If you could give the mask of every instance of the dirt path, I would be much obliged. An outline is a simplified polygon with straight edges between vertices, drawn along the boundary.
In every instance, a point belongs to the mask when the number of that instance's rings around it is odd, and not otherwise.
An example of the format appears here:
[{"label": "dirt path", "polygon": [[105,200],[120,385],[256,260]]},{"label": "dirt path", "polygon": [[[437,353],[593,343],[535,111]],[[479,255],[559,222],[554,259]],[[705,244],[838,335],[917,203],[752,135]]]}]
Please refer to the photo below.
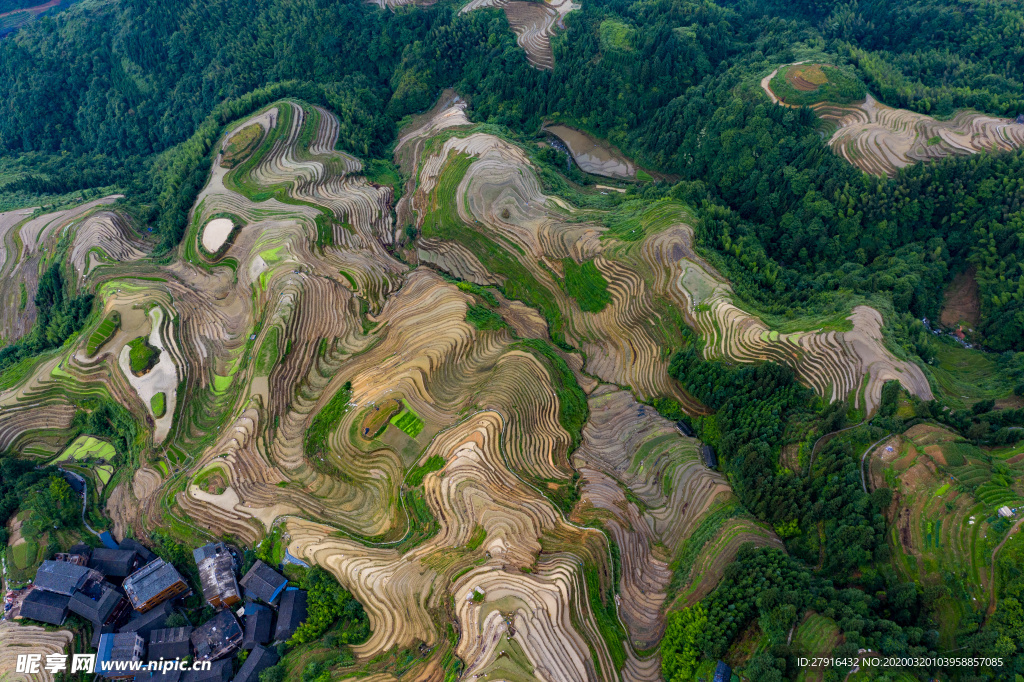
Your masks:
[{"label": "dirt path", "polygon": [[1024,517],[1015,523],[1004,538],[993,550],[991,559],[990,576],[990,589],[991,593],[989,605],[986,614],[986,619],[992,615],[996,609],[996,595],[995,578],[996,558],[997,554],[1005,544],[1019,528],[1024,522]]},{"label": "dirt path", "polygon": [[818,446],[822,444],[822,441],[826,439],[830,440],[834,437],[841,433],[858,427],[864,425],[867,421],[863,421],[856,424],[834,431],[826,433],[819,437],[813,444],[808,466],[808,473],[811,469],[818,450]]},{"label": "dirt path", "polygon": [[866,479],[864,471],[864,463],[866,458],[870,452],[884,441],[893,435],[890,433],[867,448],[861,458],[860,465],[860,471],[862,482],[862,487],[865,493],[867,493]]},{"label": "dirt path", "polygon": [[[761,80],[760,85],[764,91],[771,100],[773,104],[777,104],[788,107],[795,108],[791,105],[787,104],[781,100],[774,94],[770,88],[770,82],[782,67],[781,65]],[[804,60],[783,66],[793,66],[805,63]]]}]

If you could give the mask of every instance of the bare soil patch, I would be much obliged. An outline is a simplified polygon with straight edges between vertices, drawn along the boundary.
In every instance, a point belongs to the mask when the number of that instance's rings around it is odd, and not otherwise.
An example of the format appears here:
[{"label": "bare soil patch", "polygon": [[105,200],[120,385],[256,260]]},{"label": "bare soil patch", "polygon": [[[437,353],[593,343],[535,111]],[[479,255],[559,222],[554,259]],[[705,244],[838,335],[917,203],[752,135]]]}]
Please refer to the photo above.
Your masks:
[{"label": "bare soil patch", "polygon": [[202,237],[202,244],[205,250],[212,254],[217,253],[227,240],[234,228],[234,224],[231,219],[223,218],[217,218],[212,220],[204,227]]},{"label": "bare soil patch", "polygon": [[976,279],[976,270],[972,267],[957,276],[945,292],[943,307],[940,316],[940,322],[945,326],[954,327],[964,323],[971,327],[976,326],[980,320],[980,303],[978,287]]},{"label": "bare soil patch", "polygon": [[828,81],[827,77],[822,70],[822,65],[818,64],[814,64],[804,66],[791,68],[786,75],[787,81],[795,88],[800,91],[809,92],[817,90],[822,85]]},{"label": "bare soil patch", "polygon": [[925,448],[925,454],[929,456],[936,463],[945,466],[947,463],[941,448],[937,445],[932,445]]}]

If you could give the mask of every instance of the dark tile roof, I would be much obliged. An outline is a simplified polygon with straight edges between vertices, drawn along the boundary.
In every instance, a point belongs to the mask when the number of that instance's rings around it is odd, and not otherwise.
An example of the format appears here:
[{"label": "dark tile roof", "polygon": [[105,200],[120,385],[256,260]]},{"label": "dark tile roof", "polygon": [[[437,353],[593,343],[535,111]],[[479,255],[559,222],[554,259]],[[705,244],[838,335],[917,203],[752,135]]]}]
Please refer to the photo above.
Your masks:
[{"label": "dark tile roof", "polygon": [[133,604],[137,608],[149,601],[179,581],[184,582],[180,575],[173,566],[158,558],[140,569],[126,579],[124,585],[125,590]]},{"label": "dark tile roof", "polygon": [[269,603],[273,602],[287,583],[287,579],[261,560],[257,560],[253,566],[239,582],[245,590],[247,596]]},{"label": "dark tile roof", "polygon": [[265,648],[261,646],[257,646],[250,653],[234,678],[234,682],[258,682],[260,673],[278,662],[279,658],[274,650]]},{"label": "dark tile roof", "polygon": [[68,554],[76,554],[81,555],[87,557],[91,556],[92,551],[92,547],[88,545],[84,544],[77,544],[72,546],[68,550]]},{"label": "dark tile roof", "polygon": [[[146,650],[144,640],[135,633],[112,633],[101,635],[96,656],[96,671],[102,670],[101,662],[114,661],[139,661]],[[130,674],[123,674],[118,677],[134,677]],[[105,676],[110,677],[114,676],[108,672]]]},{"label": "dark tile roof", "polygon": [[235,575],[235,560],[225,544],[220,542],[208,544],[193,551],[193,555],[197,564],[205,600],[217,606],[233,603],[240,599],[240,592]]},{"label": "dark tile roof", "polygon": [[242,629],[234,613],[228,610],[222,610],[207,622],[195,628],[190,638],[195,651],[196,658],[200,660],[208,660],[220,658],[235,649],[241,644],[243,637]]},{"label": "dark tile roof", "polygon": [[137,568],[141,561],[138,555],[135,551],[127,549],[111,549],[104,547],[94,549],[89,561],[89,567],[101,572],[106,576],[117,577],[125,577],[131,574]]},{"label": "dark tile roof", "polygon": [[168,670],[159,672],[147,671],[135,676],[135,682],[181,682],[183,672],[179,670]]},{"label": "dark tile roof", "polygon": [[717,457],[713,448],[709,445],[706,444],[702,446],[701,453],[703,463],[710,468],[717,468],[718,463],[717,461]]},{"label": "dark tile roof", "polygon": [[186,671],[182,678],[182,682],[228,682],[231,678],[233,667],[231,659],[226,659],[212,662],[210,670],[204,671]]},{"label": "dark tile roof", "polygon": [[134,539],[126,538],[120,542],[120,549],[135,551],[142,560],[143,563],[149,563],[158,557],[148,548]]},{"label": "dark tile roof", "polygon": [[61,625],[67,616],[70,597],[53,592],[37,589],[33,589],[23,600],[20,613],[24,618],[55,625]]},{"label": "dark tile roof", "polygon": [[191,655],[191,648],[190,637],[193,629],[190,625],[181,627],[158,629],[150,631],[147,657],[149,661],[158,661],[162,659],[180,659]]},{"label": "dark tile roof", "polygon": [[37,588],[64,595],[69,597],[77,590],[83,587],[86,583],[103,579],[96,572],[84,567],[68,562],[60,562],[47,560],[40,565],[33,582]]},{"label": "dark tile roof", "polygon": [[305,590],[289,589],[282,594],[278,610],[278,617],[274,637],[276,641],[288,640],[301,623],[307,618],[307,594]]},{"label": "dark tile roof", "polygon": [[250,649],[257,645],[270,643],[273,630],[273,613],[269,608],[256,604],[248,604],[245,608],[245,614],[244,618],[245,632],[243,643],[243,648]]},{"label": "dark tile roof", "polygon": [[225,543],[221,542],[211,542],[201,547],[195,548],[193,552],[194,561],[198,564],[205,559],[223,555],[232,556],[229,549]]},{"label": "dark tile roof", "polygon": [[113,585],[103,582],[86,591],[77,591],[71,598],[69,605],[71,611],[97,624],[104,624],[119,606],[125,598]]},{"label": "dark tile roof", "polygon": [[167,619],[173,611],[173,608],[169,602],[163,602],[143,614],[133,613],[133,618],[119,628],[118,632],[136,632],[144,637],[148,637],[150,633],[154,630],[163,628]]}]

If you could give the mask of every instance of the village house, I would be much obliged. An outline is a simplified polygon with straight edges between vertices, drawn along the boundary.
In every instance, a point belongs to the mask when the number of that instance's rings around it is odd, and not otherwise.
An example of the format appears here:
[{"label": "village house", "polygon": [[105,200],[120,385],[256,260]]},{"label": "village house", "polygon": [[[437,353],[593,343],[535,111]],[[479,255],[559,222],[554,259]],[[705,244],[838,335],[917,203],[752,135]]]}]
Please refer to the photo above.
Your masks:
[{"label": "village house", "polygon": [[158,558],[131,575],[124,581],[124,588],[134,608],[143,613],[164,601],[189,594],[191,590],[174,567]]},{"label": "village house", "polygon": [[121,670],[109,669],[112,662],[140,662],[145,652],[145,644],[143,638],[134,633],[116,633],[114,634],[105,634],[101,636],[96,657],[96,670],[97,674],[113,679],[129,679],[134,678],[136,672],[126,668]]},{"label": "village house", "polygon": [[252,599],[262,601],[268,604],[273,604],[284,590],[287,585],[287,579],[261,560],[257,560],[252,567],[241,580],[240,583],[245,590],[246,596]]},{"label": "village house", "polygon": [[195,629],[190,636],[197,660],[210,661],[219,659],[231,654],[240,647],[243,639],[243,632],[235,614],[228,610],[221,610],[213,618]]},{"label": "village house", "polygon": [[240,592],[235,573],[235,560],[228,548],[223,542],[208,544],[193,551],[193,555],[198,567],[204,598],[213,608],[225,608],[240,602]]}]

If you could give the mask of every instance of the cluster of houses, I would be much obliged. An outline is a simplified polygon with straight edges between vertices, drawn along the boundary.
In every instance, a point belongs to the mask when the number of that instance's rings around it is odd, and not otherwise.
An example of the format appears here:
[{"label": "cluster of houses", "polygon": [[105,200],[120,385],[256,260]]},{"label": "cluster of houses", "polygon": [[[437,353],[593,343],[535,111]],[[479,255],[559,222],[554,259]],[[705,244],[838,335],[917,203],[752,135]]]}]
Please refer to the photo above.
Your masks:
[{"label": "cluster of houses", "polygon": [[[208,544],[193,551],[206,603],[218,610],[212,618],[198,626],[166,627],[176,601],[193,593],[177,570],[135,540],[125,539],[117,549],[77,545],[40,565],[32,587],[21,602],[20,617],[60,626],[72,612],[92,623],[92,647],[97,650],[95,669],[98,673],[118,661],[150,663],[175,660],[210,661],[208,670],[107,670],[105,677],[143,682],[256,682],[261,672],[279,661],[272,644],[288,640],[306,617],[306,592],[289,586],[285,577],[260,560],[238,581],[238,554],[222,542]],[[233,658],[243,650],[249,653],[236,674],[233,669]]]}]

